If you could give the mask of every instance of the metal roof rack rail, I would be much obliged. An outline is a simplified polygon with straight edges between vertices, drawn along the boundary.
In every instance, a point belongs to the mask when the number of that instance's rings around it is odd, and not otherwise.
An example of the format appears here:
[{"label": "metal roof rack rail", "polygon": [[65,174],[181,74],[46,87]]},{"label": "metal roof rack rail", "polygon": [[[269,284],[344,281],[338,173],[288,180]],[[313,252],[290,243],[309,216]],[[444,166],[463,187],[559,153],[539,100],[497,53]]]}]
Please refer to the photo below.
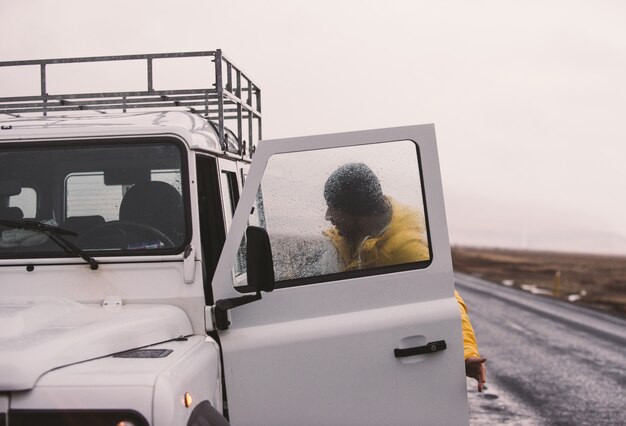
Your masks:
[{"label": "metal roof rack rail", "polygon": [[[214,123],[219,135],[220,144],[223,150],[227,151],[225,126],[234,124],[231,128],[238,137],[238,155],[251,155],[257,141],[262,138],[261,101],[261,90],[243,71],[224,56],[221,50],[212,51],[127,55],[14,61],[0,62],[0,67],[40,66],[40,94],[32,96],[0,97],[0,114],[4,114],[19,117],[26,113],[40,113],[46,116],[50,113],[91,110],[99,112],[106,110],[120,110],[125,113],[130,109],[161,109],[184,108]],[[47,67],[58,64],[124,61],[136,61],[145,59],[147,81],[146,90],[91,93],[78,93],[48,94],[46,74]],[[208,87],[178,90],[155,90],[153,83],[153,60],[172,58],[188,58],[190,57],[211,57],[214,64],[214,75],[210,77]],[[244,138],[244,126],[247,130],[247,147]]]}]

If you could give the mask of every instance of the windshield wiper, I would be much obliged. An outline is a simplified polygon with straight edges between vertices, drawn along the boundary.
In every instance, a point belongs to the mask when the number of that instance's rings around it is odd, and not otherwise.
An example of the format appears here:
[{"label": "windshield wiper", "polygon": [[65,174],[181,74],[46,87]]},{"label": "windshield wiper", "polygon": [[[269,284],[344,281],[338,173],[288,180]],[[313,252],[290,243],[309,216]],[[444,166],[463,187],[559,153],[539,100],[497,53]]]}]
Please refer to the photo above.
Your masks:
[{"label": "windshield wiper", "polygon": [[60,227],[47,224],[33,220],[22,219],[20,220],[10,220],[0,219],[0,225],[7,226],[19,229],[32,229],[44,233],[58,245],[66,251],[74,254],[82,258],[89,263],[92,270],[98,269],[98,264],[96,260],[74,244],[62,236],[63,235],[77,236],[77,233]]}]

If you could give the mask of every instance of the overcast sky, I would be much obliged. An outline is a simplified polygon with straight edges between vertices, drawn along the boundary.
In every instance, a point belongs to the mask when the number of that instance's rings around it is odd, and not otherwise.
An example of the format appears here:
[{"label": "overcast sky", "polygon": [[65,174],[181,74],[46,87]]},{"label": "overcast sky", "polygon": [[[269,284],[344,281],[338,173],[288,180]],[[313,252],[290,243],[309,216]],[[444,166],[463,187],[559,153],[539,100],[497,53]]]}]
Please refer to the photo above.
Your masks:
[{"label": "overcast sky", "polygon": [[[223,49],[225,54],[253,77],[263,90],[264,139],[435,122],[443,178],[451,241],[458,244],[626,254],[626,70],[626,2],[618,1],[339,1],[264,1],[54,0],[0,0],[0,60],[8,60]],[[29,77],[17,76],[0,75],[0,97]]]}]

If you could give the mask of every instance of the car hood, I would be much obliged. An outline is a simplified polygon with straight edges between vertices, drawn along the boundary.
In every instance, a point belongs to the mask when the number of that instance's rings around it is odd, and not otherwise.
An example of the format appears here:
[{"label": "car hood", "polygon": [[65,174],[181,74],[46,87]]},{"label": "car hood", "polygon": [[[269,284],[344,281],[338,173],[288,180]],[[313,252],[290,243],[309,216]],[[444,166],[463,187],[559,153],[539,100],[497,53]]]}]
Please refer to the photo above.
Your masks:
[{"label": "car hood", "polygon": [[53,369],[157,343],[192,334],[191,324],[185,312],[178,307],[166,305],[139,305],[105,306],[79,303],[71,300],[56,298],[0,300],[0,391],[32,389],[42,375]]}]

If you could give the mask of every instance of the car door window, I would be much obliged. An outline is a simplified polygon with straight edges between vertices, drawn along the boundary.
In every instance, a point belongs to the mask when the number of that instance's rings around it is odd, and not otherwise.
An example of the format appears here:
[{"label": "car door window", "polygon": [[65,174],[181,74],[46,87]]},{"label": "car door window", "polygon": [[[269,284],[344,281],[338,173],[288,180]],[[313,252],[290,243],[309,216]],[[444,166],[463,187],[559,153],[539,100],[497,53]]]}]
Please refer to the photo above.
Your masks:
[{"label": "car door window", "polygon": [[274,259],[275,276],[279,287],[311,283],[351,276],[427,267],[432,257],[428,233],[427,221],[417,145],[411,141],[396,141],[387,143],[278,154],[269,159],[250,221],[259,223],[259,214],[269,235]]}]

